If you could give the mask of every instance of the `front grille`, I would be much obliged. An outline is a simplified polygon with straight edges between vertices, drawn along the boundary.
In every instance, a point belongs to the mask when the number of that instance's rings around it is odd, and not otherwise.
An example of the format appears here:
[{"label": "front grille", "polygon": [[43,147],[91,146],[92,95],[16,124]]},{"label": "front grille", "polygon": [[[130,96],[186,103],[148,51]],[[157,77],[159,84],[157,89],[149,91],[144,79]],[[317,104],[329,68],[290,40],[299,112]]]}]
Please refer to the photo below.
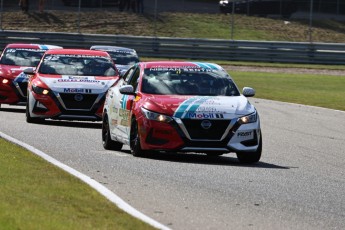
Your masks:
[{"label": "front grille", "polygon": [[199,139],[216,140],[220,140],[230,123],[230,120],[209,120],[212,124],[210,128],[206,129],[204,129],[201,125],[202,120],[182,119],[183,123],[187,130],[192,140],[193,139]]},{"label": "front grille", "polygon": [[60,96],[63,102],[66,107],[66,109],[75,109],[86,110],[90,110],[94,104],[98,96],[98,94],[80,94],[83,98],[79,101],[75,98],[77,94],[71,94],[61,93]]}]

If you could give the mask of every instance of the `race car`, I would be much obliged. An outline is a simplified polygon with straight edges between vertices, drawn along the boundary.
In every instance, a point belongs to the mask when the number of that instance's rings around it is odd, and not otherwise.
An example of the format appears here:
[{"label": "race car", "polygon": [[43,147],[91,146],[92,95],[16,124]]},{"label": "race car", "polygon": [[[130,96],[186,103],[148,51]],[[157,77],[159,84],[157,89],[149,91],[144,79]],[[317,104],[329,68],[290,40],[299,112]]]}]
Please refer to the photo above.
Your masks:
[{"label": "race car", "polygon": [[102,117],[102,112],[107,90],[119,79],[119,75],[115,65],[108,53],[101,51],[77,49],[62,49],[60,50],[50,50],[46,52],[36,70],[30,69],[26,69],[24,73],[32,76],[28,83],[28,90],[26,110],[26,121],[29,123],[37,123],[42,121],[47,118],[59,120],[101,121]]},{"label": "race car", "polygon": [[129,145],[133,156],[143,156],[155,152],[187,152],[202,153],[213,156],[233,152],[237,154],[238,160],[242,163],[254,163],[260,161],[262,149],[262,137],[258,112],[247,98],[255,95],[255,89],[248,87],[244,87],[241,93],[231,77],[221,66],[213,63],[173,61],[161,61],[159,62],[140,62],[131,67],[118,82],[108,91],[103,112],[102,131],[102,141],[104,149],[121,150],[124,145]]},{"label": "race car", "polygon": [[51,45],[33,44],[8,44],[4,49],[0,57],[0,108],[1,104],[20,105],[25,105],[26,101],[27,76],[22,72],[25,68],[32,67],[36,67],[38,64],[45,51],[52,49],[60,49],[63,47]]},{"label": "race car", "polygon": [[120,73],[124,73],[130,67],[134,64],[139,62],[140,60],[137,53],[135,49],[125,47],[113,46],[100,46],[96,45],[89,48],[92,50],[99,50],[108,52],[112,58],[116,65],[116,66],[120,72]]}]

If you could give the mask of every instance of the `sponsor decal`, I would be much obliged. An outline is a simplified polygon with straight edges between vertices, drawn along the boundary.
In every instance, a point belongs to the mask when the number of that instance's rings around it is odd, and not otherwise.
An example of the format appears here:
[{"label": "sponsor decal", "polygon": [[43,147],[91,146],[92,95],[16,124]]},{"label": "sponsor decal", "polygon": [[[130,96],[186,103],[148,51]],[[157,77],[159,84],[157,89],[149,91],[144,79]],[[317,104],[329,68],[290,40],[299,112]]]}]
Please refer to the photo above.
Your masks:
[{"label": "sponsor decal", "polygon": [[226,98],[222,97],[202,96],[197,96],[188,99],[181,103],[175,112],[174,117],[182,118],[197,119],[227,119],[231,117],[231,113],[233,113],[233,107],[229,106],[226,106]]},{"label": "sponsor decal", "polygon": [[100,81],[99,80],[95,80],[95,78],[93,77],[82,77],[68,76],[64,76],[60,79],[58,79],[58,82],[75,82],[92,83],[100,83]]},{"label": "sponsor decal", "polygon": [[183,117],[193,119],[193,118],[196,119],[214,119],[218,118],[219,119],[224,118],[223,114],[213,113],[199,113],[191,112],[187,112],[185,116]]},{"label": "sponsor decal", "polygon": [[252,136],[253,131],[247,131],[245,132],[239,132],[237,133],[237,137],[245,137]]},{"label": "sponsor decal", "polygon": [[92,93],[92,90],[90,89],[70,88],[64,88],[64,93]]},{"label": "sponsor decal", "polygon": [[119,109],[119,115],[120,121],[120,125],[125,126],[129,126],[130,121],[129,117],[130,119],[130,111],[128,110],[123,109]]},{"label": "sponsor decal", "polygon": [[123,126],[129,126],[129,120],[121,120],[120,125]]},{"label": "sponsor decal", "polygon": [[6,53],[11,53],[15,52],[19,50],[20,51],[28,51],[41,52],[45,52],[46,50],[34,48],[10,48],[6,50]]},{"label": "sponsor decal", "polygon": [[118,124],[118,121],[114,119],[113,120],[112,118],[111,123],[113,126]]},{"label": "sponsor decal", "polygon": [[109,59],[105,56],[94,55],[90,55],[84,54],[86,55],[80,54],[57,54],[59,55],[55,55],[53,56],[62,57],[71,57],[76,58],[80,57],[85,58],[85,57],[90,58],[101,58],[105,60],[107,60]]},{"label": "sponsor decal", "polygon": [[161,67],[159,66],[155,67],[152,67],[148,70],[153,71],[157,71],[172,72],[181,73],[182,71],[185,72],[212,72],[215,70],[208,68],[204,68],[196,66],[172,66],[168,67],[164,66]]},{"label": "sponsor decal", "polygon": [[129,114],[130,114],[128,110],[120,109],[119,112],[119,116],[121,119],[125,119],[128,120],[129,118]]}]

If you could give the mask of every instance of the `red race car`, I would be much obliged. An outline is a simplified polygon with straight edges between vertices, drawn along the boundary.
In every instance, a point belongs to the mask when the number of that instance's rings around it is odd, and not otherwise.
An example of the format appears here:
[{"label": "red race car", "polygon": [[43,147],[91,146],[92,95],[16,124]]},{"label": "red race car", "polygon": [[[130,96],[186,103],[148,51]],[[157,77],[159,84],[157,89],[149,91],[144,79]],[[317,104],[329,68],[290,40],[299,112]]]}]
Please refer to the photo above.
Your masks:
[{"label": "red race car", "polygon": [[107,52],[102,51],[75,49],[63,49],[59,50],[50,50],[46,52],[36,70],[27,69],[23,72],[31,76],[28,85],[28,96],[26,108],[26,118],[27,122],[40,122],[47,118],[62,120],[79,120],[100,121],[102,118],[102,112],[106,93],[111,86],[119,79],[118,71],[113,61]]},{"label": "red race car", "polygon": [[262,148],[262,141],[260,124],[258,112],[247,98],[255,95],[254,89],[245,86],[241,94],[233,80],[221,66],[212,63],[192,62],[168,62],[140,62],[130,68],[119,82],[109,89],[107,95],[103,113],[102,136],[103,145],[105,149],[121,150],[123,145],[129,145],[133,155],[138,157],[154,151],[167,152],[191,152],[204,153],[208,155],[221,155],[226,153],[235,152],[241,163],[254,163],[260,160]]},{"label": "red race car", "polygon": [[0,104],[9,104],[13,105],[18,104],[25,104],[26,100],[27,76],[21,72],[26,68],[37,66],[41,58],[46,51],[50,49],[61,49],[62,47],[50,45],[34,44],[8,44],[3,51],[0,58]]}]

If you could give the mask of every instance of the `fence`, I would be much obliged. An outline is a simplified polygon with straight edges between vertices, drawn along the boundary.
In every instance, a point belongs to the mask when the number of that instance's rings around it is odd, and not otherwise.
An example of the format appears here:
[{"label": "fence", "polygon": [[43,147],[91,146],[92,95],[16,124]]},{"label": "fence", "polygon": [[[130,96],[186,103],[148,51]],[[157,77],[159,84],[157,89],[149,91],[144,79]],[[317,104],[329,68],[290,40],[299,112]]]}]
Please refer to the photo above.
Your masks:
[{"label": "fence", "polygon": [[242,61],[267,62],[292,63],[329,64],[345,64],[345,43],[307,43],[263,41],[245,41],[231,40],[209,39],[168,38],[164,37],[132,36],[88,34],[45,32],[0,31],[0,48],[3,49],[7,43],[31,43],[50,44],[62,46],[66,48],[77,48],[88,49],[93,45],[106,45],[130,47],[137,50],[140,57],[147,57],[177,59],[219,60]]}]

